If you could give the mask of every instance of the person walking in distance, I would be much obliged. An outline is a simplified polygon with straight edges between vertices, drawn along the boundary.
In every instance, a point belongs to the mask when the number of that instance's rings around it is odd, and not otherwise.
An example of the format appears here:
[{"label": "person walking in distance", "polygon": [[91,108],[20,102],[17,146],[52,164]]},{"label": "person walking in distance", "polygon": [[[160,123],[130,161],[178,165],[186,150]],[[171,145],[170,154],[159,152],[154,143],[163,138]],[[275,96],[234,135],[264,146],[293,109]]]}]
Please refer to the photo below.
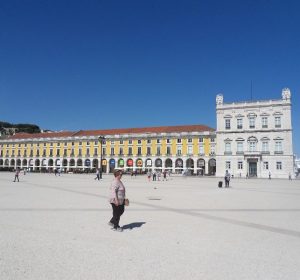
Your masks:
[{"label": "person walking in distance", "polygon": [[125,199],[125,195],[126,191],[124,186],[121,180],[122,176],[122,171],[120,170],[115,170],[114,173],[114,177],[115,177],[111,184],[110,191],[110,197],[109,201],[112,207],[113,212],[113,216],[108,224],[113,227],[112,229],[116,231],[121,232],[123,231],[122,227],[119,226],[120,217],[124,212],[125,204],[124,206]]},{"label": "person walking in distance", "polygon": [[96,178],[95,176],[94,180],[100,180],[100,170],[98,169],[96,169]]},{"label": "person walking in distance", "polygon": [[18,167],[15,172],[15,178],[13,182],[16,182],[17,179],[19,183],[19,178],[20,170]]},{"label": "person walking in distance", "polygon": [[225,187],[229,187],[230,177],[230,172],[229,174],[228,170],[226,170],[225,177],[224,176],[225,182]]}]

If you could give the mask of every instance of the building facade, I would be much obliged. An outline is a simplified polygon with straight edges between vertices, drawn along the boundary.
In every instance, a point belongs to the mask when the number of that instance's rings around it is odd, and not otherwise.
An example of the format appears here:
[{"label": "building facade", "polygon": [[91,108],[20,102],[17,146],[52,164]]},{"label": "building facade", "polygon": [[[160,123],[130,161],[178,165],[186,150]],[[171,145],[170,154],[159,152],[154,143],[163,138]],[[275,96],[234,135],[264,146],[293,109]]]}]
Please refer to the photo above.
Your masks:
[{"label": "building facade", "polygon": [[226,169],[235,177],[244,177],[275,178],[288,178],[290,174],[293,176],[294,172],[292,136],[291,111],[291,94],[288,88],[282,90],[282,98],[278,100],[255,101],[228,103],[223,103],[223,95],[217,95],[216,100],[216,107],[217,125],[216,136],[217,140],[216,159],[217,164],[216,173],[217,176],[224,176]]},{"label": "building facade", "polygon": [[27,168],[33,171],[47,172],[59,167],[64,171],[93,171],[97,168],[102,168],[102,172],[107,173],[113,172],[115,168],[131,171],[144,172],[148,170],[170,170],[174,173],[181,173],[188,170],[191,174],[214,175],[216,171],[215,151],[216,147],[216,137],[214,129],[201,125],[156,127],[143,128],[100,130],[92,130],[72,132],[62,132],[31,134],[20,133],[0,141],[0,169],[4,170],[18,168]]}]

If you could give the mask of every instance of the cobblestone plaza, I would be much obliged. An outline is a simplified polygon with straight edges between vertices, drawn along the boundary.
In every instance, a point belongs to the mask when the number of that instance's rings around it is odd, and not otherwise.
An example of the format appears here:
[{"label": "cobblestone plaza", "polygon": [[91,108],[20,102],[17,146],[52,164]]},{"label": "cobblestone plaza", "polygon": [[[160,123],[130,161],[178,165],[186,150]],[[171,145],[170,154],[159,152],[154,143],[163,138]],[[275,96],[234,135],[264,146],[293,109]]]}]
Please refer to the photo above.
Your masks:
[{"label": "cobblestone plaza", "polygon": [[104,179],[99,182],[94,180],[94,175],[68,174],[56,177],[52,174],[29,174],[21,177],[19,183],[13,181],[14,174],[9,172],[0,172],[0,279],[131,279],[260,279],[284,279],[291,280],[300,278],[300,180],[232,179],[230,189],[217,188],[219,178],[171,176],[167,182],[148,182],[144,174],[132,178],[124,174],[123,179],[131,205],[127,207],[120,223],[125,228],[122,233],[112,231],[107,224],[111,216],[111,208],[107,201],[108,189],[113,175],[104,175]]}]

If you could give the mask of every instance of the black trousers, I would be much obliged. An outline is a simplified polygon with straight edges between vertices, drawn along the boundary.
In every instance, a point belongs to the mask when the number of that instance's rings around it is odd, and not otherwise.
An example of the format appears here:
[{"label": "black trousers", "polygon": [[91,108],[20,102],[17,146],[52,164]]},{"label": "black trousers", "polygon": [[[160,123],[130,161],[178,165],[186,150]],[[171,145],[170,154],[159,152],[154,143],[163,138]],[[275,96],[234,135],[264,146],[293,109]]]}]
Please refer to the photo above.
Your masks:
[{"label": "black trousers", "polygon": [[229,180],[226,180],[225,178],[225,187],[229,187]]},{"label": "black trousers", "polygon": [[19,176],[17,175],[15,175],[14,183],[17,179],[19,183]]},{"label": "black trousers", "polygon": [[119,227],[119,223],[121,215],[124,213],[124,203],[121,205],[116,206],[115,204],[111,203],[113,211],[113,216],[110,221],[114,226],[114,228],[115,228]]}]

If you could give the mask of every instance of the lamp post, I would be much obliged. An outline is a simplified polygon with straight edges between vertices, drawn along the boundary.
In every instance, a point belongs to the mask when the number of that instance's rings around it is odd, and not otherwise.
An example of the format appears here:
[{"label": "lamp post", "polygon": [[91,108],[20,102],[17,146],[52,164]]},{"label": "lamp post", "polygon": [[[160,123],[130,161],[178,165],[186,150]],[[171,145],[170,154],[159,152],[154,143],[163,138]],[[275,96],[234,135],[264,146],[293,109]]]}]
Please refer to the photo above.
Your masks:
[{"label": "lamp post", "polygon": [[105,137],[103,136],[99,136],[98,139],[100,143],[100,172],[99,176],[100,174],[100,179],[102,179],[102,149],[103,143],[105,139]]}]

